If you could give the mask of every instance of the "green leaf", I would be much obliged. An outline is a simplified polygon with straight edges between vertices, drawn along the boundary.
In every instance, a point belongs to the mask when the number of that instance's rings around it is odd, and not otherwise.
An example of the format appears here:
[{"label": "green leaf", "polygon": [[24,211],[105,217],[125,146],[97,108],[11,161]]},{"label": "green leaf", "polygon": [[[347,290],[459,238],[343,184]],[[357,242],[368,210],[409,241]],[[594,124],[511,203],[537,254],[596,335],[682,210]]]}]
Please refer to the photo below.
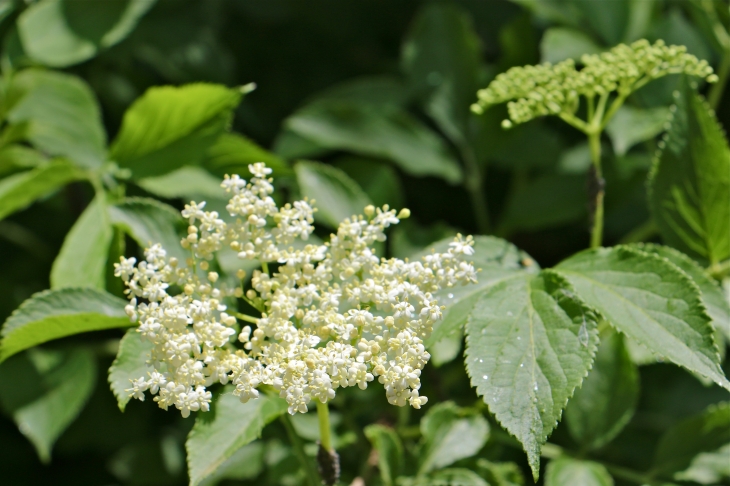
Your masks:
[{"label": "green leaf", "polygon": [[51,288],[56,289],[67,287],[92,287],[104,290],[105,284],[106,268],[109,249],[113,234],[105,199],[103,195],[95,198],[84,211],[66,236],[60,251],[53,264],[50,277]]},{"label": "green leaf", "polygon": [[176,230],[176,225],[182,221],[180,214],[175,208],[150,198],[127,198],[109,208],[109,215],[112,223],[121,228],[128,234],[143,248],[147,248],[159,242],[166,251],[169,257],[175,257],[182,261],[190,255],[180,246],[180,239]]},{"label": "green leaf", "polygon": [[41,152],[19,144],[11,144],[0,149],[0,176],[20,170],[33,168],[46,163],[48,159]]},{"label": "green leaf", "polygon": [[394,208],[401,208],[404,204],[404,192],[397,171],[387,163],[373,159],[361,157],[344,157],[336,161],[335,166],[342,170],[360,186],[377,208],[387,204]]},{"label": "green leaf", "polygon": [[504,210],[501,226],[504,232],[519,231],[534,231],[572,222],[584,218],[587,210],[586,202],[585,175],[555,174],[541,177],[526,184],[511,194]]},{"label": "green leaf", "polygon": [[632,417],[636,408],[639,394],[639,378],[638,371],[625,347],[622,335],[615,332],[602,337],[592,369],[580,388],[576,390],[565,411],[565,416],[569,432],[578,443],[592,449],[599,448],[616,437]]},{"label": "green leaf", "polygon": [[146,377],[148,372],[152,371],[152,367],[146,364],[153,346],[150,341],[144,340],[135,327],[128,330],[120,342],[116,357],[108,372],[108,379],[111,389],[117,400],[119,408],[123,412],[131,397],[127,391],[131,386],[131,380]]},{"label": "green leaf", "polygon": [[238,174],[246,180],[251,176],[247,166],[256,162],[265,162],[268,167],[272,169],[272,176],[277,177],[290,175],[292,171],[287,162],[277,155],[262,148],[244,136],[234,133],[224,133],[208,151],[203,165],[210,171],[221,176],[228,174]]},{"label": "green leaf", "polygon": [[354,215],[362,214],[364,207],[370,204],[369,198],[355,182],[339,169],[322,163],[306,161],[298,161],[294,168],[296,176],[302,195],[311,199],[315,199],[315,206],[318,210],[314,217],[333,228],[337,228],[341,221]]},{"label": "green leaf", "polygon": [[724,479],[726,483],[730,475],[730,442],[716,451],[698,454],[693,460],[689,468],[674,475],[675,479],[682,481],[691,481],[702,484],[721,484]]},{"label": "green leaf", "polygon": [[730,257],[730,200],[727,196],[730,191],[730,149],[720,126],[713,113],[703,100],[689,85],[689,81],[685,79],[677,97],[670,128],[664,138],[664,148],[656,161],[649,177],[649,202],[655,220],[666,243],[696,258],[716,263]]},{"label": "green leaf", "polygon": [[12,175],[0,180],[0,220],[15,212],[23,209],[31,204],[36,200],[49,194],[70,182],[84,178],[83,173],[67,161],[63,160],[53,160],[32,170]]},{"label": "green leaf", "polygon": [[615,153],[619,156],[624,156],[630,148],[640,142],[651,140],[663,131],[669,115],[669,109],[665,107],[646,108],[644,109],[623,105],[615,114],[606,127],[606,131],[610,135]]},{"label": "green leaf", "polygon": [[256,478],[264,469],[264,463],[265,453],[264,444],[260,442],[254,442],[240,448],[211,475],[202,480],[200,486],[206,486],[217,484],[226,479],[239,481]]},{"label": "green leaf", "polygon": [[471,382],[502,426],[522,443],[535,478],[539,475],[539,462],[541,446],[555,427],[568,400],[590,370],[598,339],[595,313],[580,300],[566,281],[556,273],[548,270],[536,276],[528,275],[506,280],[484,292],[472,311],[467,324],[467,345],[465,362]]},{"label": "green leaf", "polygon": [[661,438],[657,447],[652,472],[670,477],[675,473],[685,470],[697,455],[704,452],[713,452],[726,444],[730,443],[730,403],[724,402],[709,406],[703,413],[683,421],[669,429]]},{"label": "green leaf", "polygon": [[94,57],[100,49],[111,47],[125,38],[135,27],[140,18],[155,4],[155,0],[105,0],[101,2],[91,2],[83,0],[42,0],[28,7],[19,17],[17,22],[19,34],[25,51],[33,60],[52,67],[66,67]]},{"label": "green leaf", "polygon": [[419,474],[442,468],[462,459],[475,455],[486,443],[489,433],[489,425],[483,416],[474,411],[459,408],[452,401],[437,404],[430,408],[420,423],[421,432],[423,437],[418,456],[419,462]]},{"label": "green leaf", "polygon": [[462,349],[463,335],[461,328],[457,331],[452,333],[431,344],[427,348],[431,356],[430,363],[437,368],[454,360],[460,353]]},{"label": "green leaf", "polygon": [[163,175],[141,179],[136,184],[152,194],[169,199],[181,198],[186,199],[197,197],[220,199],[225,197],[225,193],[221,187],[221,180],[203,168],[192,166],[185,166]]},{"label": "green leaf", "polygon": [[151,88],[128,109],[124,116],[121,129],[111,148],[110,157],[121,166],[131,169],[135,179],[164,174],[183,165],[194,165],[200,163],[228,126],[234,109],[240,101],[243,91],[213,84],[197,83],[178,87],[167,86]]},{"label": "green leaf", "polygon": [[398,484],[402,486],[490,486],[485,480],[471,470],[462,468],[450,468],[433,472],[427,476],[423,476],[414,478],[402,478]]},{"label": "green leaf", "polygon": [[2,327],[0,347],[0,362],[19,352],[45,342],[64,337],[85,332],[130,326],[131,324],[124,310],[126,301],[101,291],[89,288],[81,289],[66,289],[46,291],[34,294],[12,313]]},{"label": "green leaf", "polygon": [[400,473],[404,459],[404,453],[402,444],[397,434],[392,428],[378,424],[374,424],[365,427],[364,432],[367,437],[378,454],[378,467],[382,481],[385,486],[393,486]]},{"label": "green leaf", "polygon": [[579,61],[582,55],[587,54],[596,54],[601,53],[604,49],[596,43],[594,39],[577,29],[558,27],[551,27],[544,32],[540,45],[541,58],[542,62],[556,63],[568,59]]},{"label": "green leaf", "polygon": [[583,300],[602,314],[619,331],[650,350],[674,363],[709,379],[730,390],[730,383],[725,377],[719,365],[718,351],[713,338],[713,329],[700,296],[699,288],[677,267],[664,258],[627,247],[619,247],[584,251],[560,263],[556,269],[569,280]]},{"label": "green leaf", "polygon": [[263,429],[270,422],[286,412],[288,406],[285,400],[276,397],[262,396],[245,404],[241,403],[238,398],[230,393],[223,393],[215,402],[211,412],[199,414],[186,442],[188,465],[191,486],[195,486],[209,476],[239,449],[260,437]]},{"label": "green leaf", "polygon": [[362,155],[390,160],[406,172],[416,176],[439,176],[453,184],[458,183],[461,179],[461,170],[458,163],[449,152],[444,142],[431,130],[399,107],[390,105],[381,105],[359,101],[339,99],[319,99],[299,110],[285,120],[285,127],[298,135],[330,150],[347,150]]},{"label": "green leaf", "polygon": [[37,148],[51,155],[66,157],[83,168],[93,168],[101,166],[106,159],[106,135],[102,123],[100,110],[94,94],[87,84],[80,78],[67,74],[37,69],[26,69],[14,76],[11,87],[11,93],[18,98],[11,108],[7,116],[9,124],[22,128],[24,137]]},{"label": "green leaf", "polygon": [[22,434],[32,442],[42,462],[46,463],[50,462],[52,445],[82,410],[93,390],[95,382],[96,366],[93,355],[87,350],[77,349],[67,353],[54,352],[35,349],[5,362],[0,368],[0,403],[5,412],[13,418]]},{"label": "green leaf", "polygon": [[570,2],[582,12],[585,24],[586,24],[601,37],[605,45],[612,46],[618,44],[622,39],[628,23],[629,17],[630,0],[614,0],[607,2],[579,1]]},{"label": "green leaf", "polygon": [[490,486],[524,486],[525,482],[520,467],[516,464],[512,462],[508,462],[494,463],[481,458],[477,460],[477,467],[480,471],[482,476],[486,478]]},{"label": "green leaf", "polygon": [[653,253],[665,258],[685,272],[698,286],[701,293],[701,298],[714,325],[730,340],[730,304],[723,294],[723,290],[718,282],[709,277],[697,263],[686,255],[670,247],[652,244],[635,245],[641,251]]},{"label": "green leaf", "polygon": [[547,466],[545,486],[614,486],[614,481],[604,466],[596,462],[579,460],[568,458],[560,458],[550,462]]},{"label": "green leaf", "polygon": [[402,67],[413,90],[425,97],[424,103],[426,111],[453,142],[464,142],[468,120],[471,115],[469,107],[479,86],[481,62],[481,42],[475,31],[468,13],[456,5],[432,4],[420,10],[404,40],[401,56]]},{"label": "green leaf", "polygon": [[[441,304],[447,306],[442,320],[437,323],[431,335],[426,341],[426,346],[431,346],[445,337],[451,335],[464,326],[475,305],[484,294],[491,288],[507,280],[539,272],[539,267],[533,259],[506,240],[489,236],[475,236],[475,253],[471,258],[475,268],[482,269],[478,274],[478,283],[469,285],[441,290],[435,294]],[[415,260],[426,254],[430,253],[432,249],[437,252],[446,251],[453,238],[446,238],[411,258]]]}]

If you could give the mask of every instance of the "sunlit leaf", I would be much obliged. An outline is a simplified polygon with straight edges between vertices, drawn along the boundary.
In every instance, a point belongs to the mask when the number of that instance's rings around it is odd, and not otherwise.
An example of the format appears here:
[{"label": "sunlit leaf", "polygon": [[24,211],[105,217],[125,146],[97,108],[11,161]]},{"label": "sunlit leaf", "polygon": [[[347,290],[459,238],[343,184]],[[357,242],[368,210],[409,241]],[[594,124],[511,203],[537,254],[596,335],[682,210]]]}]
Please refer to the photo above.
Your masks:
[{"label": "sunlit leaf", "polygon": [[151,342],[143,339],[138,330],[134,328],[127,331],[120,343],[117,355],[108,373],[108,379],[111,389],[117,400],[119,408],[122,412],[131,398],[127,391],[131,386],[131,380],[142,378],[147,378],[147,373],[153,370],[151,366],[147,365],[149,354],[153,346]]},{"label": "sunlit leaf", "polygon": [[158,243],[166,250],[168,256],[175,257],[182,261],[190,255],[180,246],[180,239],[176,231],[176,225],[182,221],[180,213],[172,207],[153,199],[147,198],[127,198],[109,208],[110,219],[113,224],[124,229],[143,249]]},{"label": "sunlit leaf", "polygon": [[617,155],[622,156],[626,154],[630,148],[640,142],[651,140],[663,131],[669,115],[669,109],[665,107],[660,107],[641,109],[623,105],[616,113],[606,127],[606,131],[610,135],[614,150]]},{"label": "sunlit leaf", "polygon": [[550,462],[547,467],[545,485],[550,486],[613,486],[614,482],[612,478],[604,466],[596,462],[579,460],[568,458],[560,458]]},{"label": "sunlit leaf", "polygon": [[551,27],[544,32],[540,45],[541,57],[542,62],[556,63],[567,59],[580,60],[581,56],[585,54],[596,54],[602,52],[604,49],[596,43],[594,39],[577,29],[558,27]]},{"label": "sunlit leaf", "polygon": [[366,426],[364,432],[372,444],[374,449],[378,452],[378,467],[381,478],[385,486],[393,486],[400,473],[404,459],[404,453],[402,444],[399,437],[392,428],[377,424]]}]

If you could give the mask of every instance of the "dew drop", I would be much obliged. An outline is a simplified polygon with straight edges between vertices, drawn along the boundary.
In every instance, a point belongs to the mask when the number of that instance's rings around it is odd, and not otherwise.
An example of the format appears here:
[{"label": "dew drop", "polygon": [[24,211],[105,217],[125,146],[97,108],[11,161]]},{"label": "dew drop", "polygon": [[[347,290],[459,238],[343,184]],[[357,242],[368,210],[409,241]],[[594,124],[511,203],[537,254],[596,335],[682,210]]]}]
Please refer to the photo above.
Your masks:
[{"label": "dew drop", "polygon": [[487,333],[487,329],[485,327],[483,330],[482,328],[481,334],[483,334],[483,335]]},{"label": "dew drop", "polygon": [[588,333],[586,321],[584,316],[583,321],[583,322],[580,328],[579,327],[578,336],[579,342],[585,347],[587,347],[589,343],[589,333]]},{"label": "dew drop", "polygon": [[522,339],[521,338],[519,335],[517,338],[518,341]]},{"label": "dew drop", "polygon": [[512,317],[513,315],[514,314],[510,311],[508,311],[507,314],[507,316]]},{"label": "dew drop", "polygon": [[484,375],[481,377],[485,380],[489,379],[488,378],[488,375]]},{"label": "dew drop", "polygon": [[479,363],[483,363],[483,359],[479,359],[479,361],[478,359]]},{"label": "dew drop", "polygon": [[524,363],[521,363],[520,366],[520,368],[523,368],[524,367]]},{"label": "dew drop", "polygon": [[454,298],[454,294],[452,293],[450,293],[446,296],[450,299],[453,299]]},{"label": "dew drop", "polygon": [[534,385],[534,391],[538,391],[538,385],[536,382]]}]

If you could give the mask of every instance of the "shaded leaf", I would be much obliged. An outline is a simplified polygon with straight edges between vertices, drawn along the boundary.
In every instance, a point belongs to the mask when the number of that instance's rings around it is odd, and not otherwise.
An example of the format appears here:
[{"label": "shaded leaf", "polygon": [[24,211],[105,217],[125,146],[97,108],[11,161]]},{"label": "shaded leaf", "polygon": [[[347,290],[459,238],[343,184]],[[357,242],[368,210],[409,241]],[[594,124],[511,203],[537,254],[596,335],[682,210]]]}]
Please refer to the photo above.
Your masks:
[{"label": "shaded leaf", "polygon": [[13,418],[22,434],[32,442],[42,462],[46,463],[50,462],[52,447],[58,438],[82,410],[93,390],[96,376],[96,364],[91,352],[81,349],[76,349],[72,352],[64,353],[34,349],[5,362],[0,368],[0,403],[5,412]]},{"label": "shaded leaf", "polygon": [[471,382],[502,426],[523,444],[534,476],[538,477],[541,446],[555,427],[568,400],[590,370],[598,339],[595,313],[579,299],[565,279],[551,271],[544,271],[536,276],[527,275],[504,281],[483,293],[472,311],[467,324],[467,345],[465,362]]},{"label": "shaded leaf", "polygon": [[92,58],[101,49],[110,47],[124,39],[134,28],[141,17],[154,5],[156,0],[105,0],[101,2],[91,2],[83,0],[42,0],[28,7],[20,16],[17,22],[19,34],[26,54],[36,61],[52,67],[66,67]]},{"label": "shaded leaf", "polygon": [[405,486],[490,486],[485,480],[471,470],[462,468],[449,468],[436,471],[426,476],[422,476],[414,478],[402,478],[398,485]]},{"label": "shaded leaf", "polygon": [[664,148],[657,159],[649,177],[649,202],[655,220],[666,243],[696,258],[715,263],[730,257],[730,200],[727,196],[730,191],[730,148],[713,113],[702,99],[689,85],[689,81],[685,79],[677,98],[670,127],[663,140]]},{"label": "shaded leaf", "polygon": [[7,116],[8,122],[17,127],[22,127],[23,137],[39,149],[51,155],[67,157],[79,166],[89,168],[100,167],[106,159],[106,134],[102,124],[100,108],[93,92],[81,78],[67,74],[37,69],[25,69],[13,77],[11,88],[11,95],[18,98],[10,109]]},{"label": "shaded leaf", "polygon": [[400,473],[403,464],[404,458],[403,446],[397,434],[392,428],[377,424],[366,426],[364,432],[366,436],[370,441],[373,447],[378,453],[378,467],[382,481],[385,486],[393,486]]},{"label": "shaded leaf", "polygon": [[201,481],[201,485],[208,486],[216,484],[225,479],[238,481],[256,478],[264,469],[264,445],[260,442],[254,442],[244,446],[239,449],[215,471],[212,475]]},{"label": "shaded leaf", "polygon": [[605,50],[596,43],[594,39],[577,29],[558,27],[551,27],[544,32],[540,45],[541,58],[542,62],[556,63],[568,59],[579,61],[582,55],[587,54],[597,54]]},{"label": "shaded leaf", "polygon": [[202,480],[211,475],[228,459],[242,447],[260,437],[264,426],[287,411],[287,402],[277,397],[262,396],[245,404],[241,403],[238,398],[230,393],[224,393],[218,397],[213,406],[211,412],[198,414],[196,422],[188,437],[186,444],[189,476],[191,486],[199,484]]},{"label": "shaded leaf", "polygon": [[360,186],[377,208],[387,204],[394,208],[403,208],[404,192],[398,174],[394,168],[385,162],[361,157],[346,157],[336,161],[335,166],[342,170]]},{"label": "shaded leaf", "polygon": [[626,425],[632,417],[636,408],[639,394],[639,377],[638,372],[624,344],[622,335],[614,332],[602,337],[592,369],[567,406],[565,414],[568,429],[576,442],[590,448],[598,448],[611,441]]},{"label": "shaded leaf", "polygon": [[196,83],[178,87],[167,86],[150,88],[125,113],[120,131],[110,149],[110,157],[121,166],[131,169],[134,177],[140,178],[164,174],[183,165],[194,165],[202,161],[209,150],[228,126],[234,109],[241,99],[242,91],[213,84]]},{"label": "shaded leaf", "polygon": [[523,486],[525,482],[521,469],[518,465],[512,462],[503,462],[497,463],[488,461],[481,458],[477,460],[477,464],[482,476],[486,478],[490,486]]},{"label": "shaded leaf", "polygon": [[247,166],[256,162],[264,162],[273,172],[273,178],[291,174],[291,169],[286,161],[277,155],[264,149],[245,137],[236,133],[224,133],[209,149],[203,164],[208,170],[220,176],[238,174],[246,180],[251,176]]},{"label": "shaded leaf", "polygon": [[0,176],[4,176],[5,174],[15,172],[19,170],[32,168],[44,164],[48,159],[42,153],[29,147],[18,144],[11,144],[0,149]]},{"label": "shaded leaf", "polygon": [[135,327],[128,330],[120,342],[116,357],[108,371],[108,379],[111,389],[117,400],[119,408],[123,412],[131,397],[127,391],[131,386],[131,380],[147,377],[147,373],[154,369],[146,363],[153,345],[150,341],[144,339]]},{"label": "shaded leaf", "polygon": [[126,301],[101,291],[89,288],[45,291],[35,294],[23,303],[5,322],[2,328],[2,340],[0,344],[0,362],[19,352],[45,342],[67,336],[91,331],[131,326],[130,321],[124,310]]},{"label": "shaded leaf", "polygon": [[0,180],[0,219],[25,208],[36,200],[49,194],[70,182],[82,179],[84,176],[82,172],[67,161],[63,160],[54,160],[29,171],[15,174]]},{"label": "shaded leaf", "polygon": [[448,466],[459,460],[473,456],[483,447],[487,440],[489,433],[489,425],[483,416],[474,411],[459,408],[452,401],[441,403],[431,407],[420,423],[421,432],[423,437],[418,456],[419,464],[419,474],[425,473]]},{"label": "shaded leaf", "polygon": [[655,353],[730,390],[730,384],[720,368],[717,348],[713,339],[713,329],[700,296],[699,288],[677,267],[664,258],[627,247],[620,246],[608,249],[586,250],[560,263],[556,269],[569,280],[583,300],[596,309],[618,330]]},{"label": "shaded leaf", "polygon": [[675,479],[682,481],[692,481],[702,484],[721,484],[724,478],[726,481],[730,476],[730,443],[713,452],[700,453],[693,459],[689,468],[681,472],[675,474]]},{"label": "shaded leaf", "polygon": [[346,218],[362,213],[365,206],[370,204],[369,198],[355,182],[339,169],[322,163],[306,161],[299,161],[294,168],[299,186],[302,195],[310,199],[315,199],[315,206],[318,210],[315,214],[315,218],[327,224],[333,228],[337,228],[340,222]]},{"label": "shaded leaf", "polygon": [[596,462],[577,460],[570,458],[560,458],[550,462],[547,467],[545,485],[548,486],[613,486],[614,482],[612,478],[604,466]]},{"label": "shaded leaf", "polygon": [[66,236],[60,251],[53,264],[50,276],[51,288],[56,289],[67,287],[92,287],[104,290],[109,247],[113,234],[104,195],[95,198],[84,211]]},{"label": "shaded leaf", "polygon": [[176,230],[176,225],[182,221],[180,214],[175,208],[150,198],[127,198],[108,208],[112,224],[122,228],[143,248],[148,248],[154,244],[160,243],[170,257],[175,257],[182,262],[190,255],[180,246],[180,239]]},{"label": "shaded leaf", "polygon": [[669,109],[665,107],[660,107],[641,109],[623,105],[615,114],[606,127],[606,131],[610,135],[614,150],[617,155],[622,156],[626,154],[630,148],[640,142],[650,140],[663,132],[669,113]]},{"label": "shaded leaf", "polygon": [[628,23],[629,16],[630,0],[613,0],[608,2],[578,1],[571,2],[583,15],[585,23],[593,29],[602,39],[605,45],[613,46],[619,43],[622,39]]},{"label": "shaded leaf", "polygon": [[207,198],[222,198],[226,196],[220,185],[222,181],[201,167],[187,166],[159,176],[146,178],[136,181],[138,185],[147,191],[155,195],[168,199],[181,198],[187,199],[196,196]]}]

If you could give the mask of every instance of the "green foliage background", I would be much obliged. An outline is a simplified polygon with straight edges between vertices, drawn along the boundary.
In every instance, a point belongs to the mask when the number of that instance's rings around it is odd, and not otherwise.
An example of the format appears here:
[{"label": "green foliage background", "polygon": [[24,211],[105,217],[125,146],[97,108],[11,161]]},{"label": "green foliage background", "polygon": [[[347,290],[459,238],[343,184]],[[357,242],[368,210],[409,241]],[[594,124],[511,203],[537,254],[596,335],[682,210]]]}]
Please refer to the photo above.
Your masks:
[{"label": "green foliage background", "polygon": [[[214,411],[196,422],[125,397],[124,387],[145,364],[133,359],[146,348],[121,328],[129,324],[120,306],[121,284],[110,275],[111,262],[154,241],[175,249],[176,211],[191,197],[224,208],[216,188],[223,173],[246,173],[247,163],[266,160],[288,200],[301,195],[317,198],[322,235],[368,203],[410,208],[413,216],[391,232],[383,254],[406,258],[457,232],[478,235],[476,259],[484,274],[478,287],[440,296],[450,303],[444,324],[427,343],[433,359],[424,372],[425,411],[389,406],[379,387],[341,390],[332,405],[335,446],[342,457],[342,485],[361,477],[367,484],[532,485],[531,465],[540,471],[540,485],[730,484],[730,411],[727,387],[727,341],[730,337],[730,156],[721,126],[730,124],[730,96],[722,96],[730,65],[730,12],[724,0],[313,1],[283,0],[0,0],[2,89],[0,143],[0,314],[3,319],[0,377],[0,484],[304,484],[306,475],[290,442],[293,434],[311,457],[319,435],[313,414],[280,421],[281,403],[269,397],[243,405],[222,390]],[[480,118],[469,111],[478,90],[509,67],[575,58],[642,38],[687,46],[689,52],[710,62],[722,79],[718,86],[696,86],[714,108],[713,113],[680,76],[666,76],[635,93],[609,125],[601,142],[606,183],[605,246],[630,245],[579,253],[589,245],[587,175],[591,161],[585,137],[559,120],[547,117],[504,131],[505,106],[496,106]],[[539,326],[531,360],[546,373],[539,389],[516,367],[524,350],[515,348],[512,395],[495,386],[500,365],[489,361],[517,335],[483,335],[502,324],[496,311],[518,313],[527,307]],[[566,335],[575,338],[553,357],[538,353]],[[661,333],[677,321],[682,344]],[[610,302],[600,297],[599,286],[624,297]],[[642,336],[655,336],[654,347],[641,346]],[[645,308],[653,312],[651,319],[637,317]],[[613,272],[619,277],[607,284],[603,275]],[[120,348],[125,352],[106,374]],[[220,260],[223,274],[234,267]],[[713,342],[723,358],[718,367]],[[645,276],[662,275],[661,285]]]}]

